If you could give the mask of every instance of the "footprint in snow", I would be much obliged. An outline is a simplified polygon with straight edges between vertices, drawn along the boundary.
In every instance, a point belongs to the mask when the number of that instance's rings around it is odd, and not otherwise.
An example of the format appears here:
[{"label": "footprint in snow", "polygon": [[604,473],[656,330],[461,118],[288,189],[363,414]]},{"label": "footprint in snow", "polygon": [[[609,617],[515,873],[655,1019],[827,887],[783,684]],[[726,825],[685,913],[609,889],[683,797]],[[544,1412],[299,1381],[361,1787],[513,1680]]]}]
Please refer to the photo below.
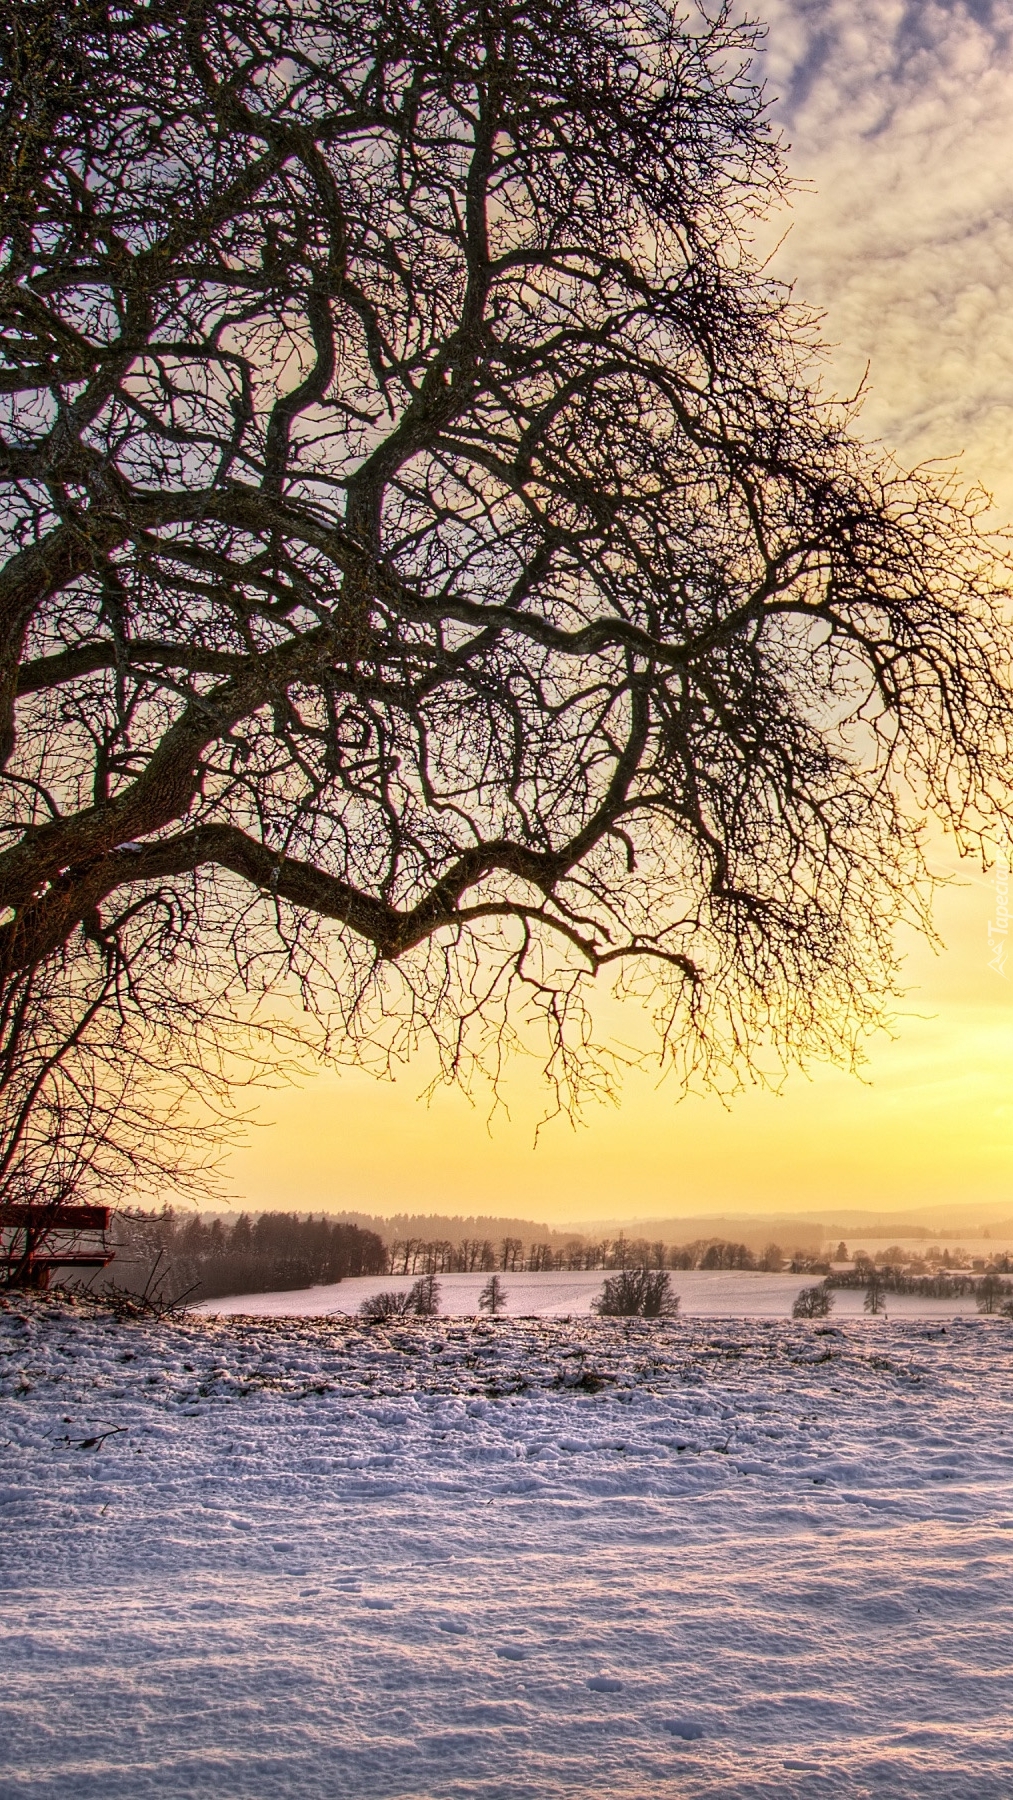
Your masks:
[{"label": "footprint in snow", "polygon": [[468,1635],[469,1627],[463,1622],[452,1619],[440,1619],[437,1626],[441,1631],[454,1635]]},{"label": "footprint in snow", "polygon": [[599,1693],[614,1693],[622,1690],[623,1684],[620,1680],[603,1675],[598,1675],[588,1679],[586,1686],[592,1691]]},{"label": "footprint in snow", "polygon": [[701,1739],[704,1735],[702,1726],[695,1721],[684,1719],[675,1719],[664,1722],[664,1729],[674,1736],[687,1741],[693,1741]]},{"label": "footprint in snow", "polygon": [[514,1662],[519,1662],[525,1660],[526,1652],[522,1647],[511,1645],[497,1647],[495,1653],[500,1658]]},{"label": "footprint in snow", "polygon": [[371,1597],[364,1597],[362,1601],[363,1606],[369,1610],[382,1611],[389,1611],[394,1610],[395,1603],[389,1600]]}]

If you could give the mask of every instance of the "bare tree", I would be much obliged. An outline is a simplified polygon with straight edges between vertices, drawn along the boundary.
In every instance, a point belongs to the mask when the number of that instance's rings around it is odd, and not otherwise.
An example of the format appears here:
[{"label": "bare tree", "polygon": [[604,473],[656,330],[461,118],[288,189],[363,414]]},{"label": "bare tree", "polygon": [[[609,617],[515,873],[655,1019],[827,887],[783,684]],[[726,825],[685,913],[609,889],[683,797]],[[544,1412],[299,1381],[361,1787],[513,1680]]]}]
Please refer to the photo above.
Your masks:
[{"label": "bare tree", "polygon": [[870,1266],[863,1304],[864,1311],[874,1316],[886,1311],[886,1303],[883,1282],[879,1272],[874,1266]]},{"label": "bare tree", "polygon": [[829,1315],[834,1303],[834,1297],[828,1286],[824,1283],[801,1289],[792,1306],[792,1319],[822,1318]]},{"label": "bare tree", "polygon": [[499,1256],[499,1268],[504,1272],[517,1270],[522,1259],[523,1245],[521,1240],[508,1235],[501,1240]]},{"label": "bare tree", "polygon": [[494,1317],[504,1310],[506,1303],[506,1290],[498,1274],[492,1273],[479,1294],[479,1309]]},{"label": "bare tree", "polygon": [[187,929],[230,951],[251,983],[294,969],[310,1005],[337,1007],[336,1032],[385,1055],[434,1030],[449,1074],[490,1065],[524,1009],[545,1025],[547,1067],[566,1101],[599,1069],[581,994],[605,970],[652,1006],[665,1052],[707,1078],[755,1053],[849,1055],[892,987],[892,927],[924,876],[918,826],[928,807],[975,845],[1007,784],[1009,637],[973,509],[929,475],[904,476],[857,443],[848,411],[826,403],[813,372],[814,324],[752,259],[749,224],[783,189],[779,154],[750,74],[756,36],[722,7],[685,18],[664,4],[493,0],[281,0],[1,2],[0,87],[3,559],[0,569],[0,745],[5,773],[0,878],[0,970],[16,977],[163,884],[190,894]]},{"label": "bare tree", "polygon": [[990,1315],[1000,1310],[1001,1304],[1009,1290],[1009,1284],[1005,1282],[995,1273],[990,1270],[977,1285],[976,1298],[977,1309],[979,1313]]},{"label": "bare tree", "polygon": [[419,1278],[414,1284],[408,1295],[409,1308],[417,1317],[433,1317],[439,1315],[441,1291],[434,1274],[430,1273]]}]

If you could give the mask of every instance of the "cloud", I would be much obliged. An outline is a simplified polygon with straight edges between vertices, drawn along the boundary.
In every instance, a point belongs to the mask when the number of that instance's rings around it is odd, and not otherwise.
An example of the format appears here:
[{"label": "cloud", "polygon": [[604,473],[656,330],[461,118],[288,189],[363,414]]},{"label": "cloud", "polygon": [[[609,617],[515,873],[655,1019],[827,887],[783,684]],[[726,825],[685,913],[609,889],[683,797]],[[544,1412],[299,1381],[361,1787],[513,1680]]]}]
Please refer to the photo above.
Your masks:
[{"label": "cloud", "polygon": [[962,456],[963,471],[994,489],[1000,516],[1013,521],[1013,160],[1009,148],[1013,107],[1013,5],[985,0],[767,0],[769,35],[763,63],[777,118],[791,143],[790,169],[811,191],[796,195],[789,218],[793,226],[773,265],[779,275],[794,281],[800,296],[825,308],[836,383],[842,391],[854,388],[868,360],[872,390],[864,417],[864,431],[896,448],[905,459]]}]

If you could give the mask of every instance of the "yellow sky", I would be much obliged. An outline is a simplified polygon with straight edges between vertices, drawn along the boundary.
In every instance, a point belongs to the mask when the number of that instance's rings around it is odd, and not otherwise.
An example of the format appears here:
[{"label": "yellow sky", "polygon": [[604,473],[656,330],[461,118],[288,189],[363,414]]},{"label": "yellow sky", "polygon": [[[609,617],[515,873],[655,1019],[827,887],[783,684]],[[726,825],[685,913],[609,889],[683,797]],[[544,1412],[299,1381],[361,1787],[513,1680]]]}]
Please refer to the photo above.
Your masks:
[{"label": "yellow sky", "polygon": [[[532,1142],[542,1102],[532,1069],[518,1062],[505,1085],[510,1119],[448,1092],[420,1102],[428,1071],[420,1064],[391,1085],[357,1073],[322,1073],[299,1089],[265,1097],[250,1147],[233,1154],[228,1172],[235,1197],[248,1205],[517,1214],[557,1222],[700,1212],[960,1205],[970,1226],[981,1208],[1013,1203],[1013,954],[1008,977],[989,967],[990,880],[966,866],[937,909],[945,952],[905,942],[907,995],[892,1038],[873,1043],[864,1083],[836,1070],[791,1077],[781,1096],[750,1090],[725,1110],[717,1100],[693,1097],[677,1105],[674,1090],[639,1074],[627,1079],[620,1107],[595,1110],[577,1132],[558,1120]],[[797,197],[775,267],[825,309],[835,378],[844,392],[872,365],[865,431],[897,448],[905,459],[960,456],[966,473],[994,492],[996,521],[1013,520],[1013,40],[1007,5],[963,0],[773,0],[767,74],[792,145],[791,168],[813,190]]]}]

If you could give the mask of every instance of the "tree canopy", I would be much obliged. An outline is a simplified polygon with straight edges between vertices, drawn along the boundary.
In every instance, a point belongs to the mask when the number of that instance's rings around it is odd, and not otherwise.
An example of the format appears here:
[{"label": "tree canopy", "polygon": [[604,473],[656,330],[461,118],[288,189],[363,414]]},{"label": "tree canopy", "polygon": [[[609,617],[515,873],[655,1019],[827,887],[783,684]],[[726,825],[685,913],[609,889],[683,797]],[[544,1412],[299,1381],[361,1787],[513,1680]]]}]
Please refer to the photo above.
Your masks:
[{"label": "tree canopy", "polygon": [[755,34],[729,13],[591,0],[118,0],[3,0],[0,117],[3,559],[0,570],[1,968],[11,977],[189,885],[179,916],[230,948],[247,974],[271,944],[306,983],[326,967],[352,1023],[362,1010],[445,1020],[449,1062],[517,995],[547,1021],[557,1076],[569,1080],[567,1026],[587,979],[609,966],[653,1004],[665,1044],[712,1069],[767,1041],[788,1055],[846,1050],[891,987],[894,922],[921,876],[920,823],[933,810],[972,844],[1003,799],[1011,717],[1000,583],[969,506],[931,473],[908,476],[860,443],[850,412],[825,400],[815,372],[816,325],[753,259],[749,228],[783,189],[781,159],[754,77]]}]

